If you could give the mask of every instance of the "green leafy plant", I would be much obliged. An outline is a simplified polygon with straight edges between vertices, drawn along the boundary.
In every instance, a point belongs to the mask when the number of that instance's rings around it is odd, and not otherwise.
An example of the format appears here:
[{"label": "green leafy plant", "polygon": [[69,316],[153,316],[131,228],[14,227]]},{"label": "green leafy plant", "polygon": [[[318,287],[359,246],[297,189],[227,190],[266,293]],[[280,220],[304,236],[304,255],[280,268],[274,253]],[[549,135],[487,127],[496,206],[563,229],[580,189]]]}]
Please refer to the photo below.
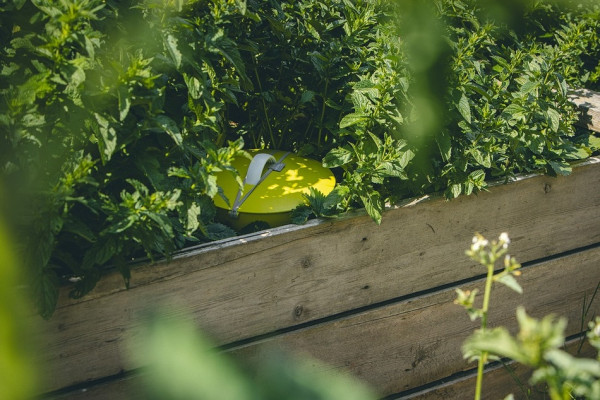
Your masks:
[{"label": "green leafy plant", "polygon": [[[576,396],[591,399],[600,397],[600,358],[595,360],[575,357],[561,349],[565,342],[565,329],[567,320],[550,315],[539,320],[529,317],[521,306],[517,310],[517,319],[520,330],[516,336],[512,336],[505,327],[487,328],[487,317],[493,281],[502,283],[519,293],[523,291],[514,277],[519,275],[520,266],[513,257],[506,254],[510,241],[507,234],[502,233],[497,241],[490,242],[478,234],[473,239],[473,244],[466,254],[487,268],[487,272],[482,308],[474,306],[477,291],[465,292],[457,288],[457,304],[464,307],[472,320],[481,318],[481,327],[463,343],[463,353],[466,359],[478,360],[475,400],[481,398],[485,362],[491,357],[511,359],[534,370],[530,383],[534,384],[543,383],[547,385],[548,394],[552,400],[567,400]],[[600,317],[590,322],[587,334],[590,344],[600,351]],[[504,270],[494,273],[495,263],[504,256]]]},{"label": "green leafy plant", "polygon": [[[2,6],[1,93],[0,141],[2,178],[12,196],[4,203],[15,227],[22,232],[23,254],[40,313],[47,318],[55,308],[59,281],[74,277],[73,296],[80,297],[93,288],[107,264],[119,267],[128,283],[130,262],[133,258],[167,256],[186,244],[234,235],[232,230],[214,222],[214,207],[211,200],[219,191],[214,173],[224,169],[237,173],[230,165],[232,158],[242,153],[243,139],[238,138],[227,143],[218,137],[224,122],[218,111],[229,98],[230,90],[237,90],[248,80],[239,55],[219,29],[221,23],[214,15],[220,11],[207,6],[200,14],[213,21],[210,25],[189,18],[193,13],[192,4],[184,10],[182,3],[106,3],[94,0],[39,1],[11,1]],[[227,5],[231,15],[242,15],[242,5]],[[209,89],[205,87],[211,74],[220,78]]]},{"label": "green leafy plant", "polygon": [[234,235],[235,231],[215,220],[213,197],[219,193],[218,171],[227,170],[236,175],[230,160],[245,155],[244,147],[285,149],[320,160],[334,170],[340,186],[322,205],[314,192],[309,197],[308,208],[299,209],[294,220],[301,222],[312,216],[329,216],[362,206],[376,223],[381,222],[384,205],[409,196],[442,190],[450,198],[483,190],[489,178],[507,178],[519,172],[540,171],[567,175],[570,161],[598,152],[600,139],[574,129],[575,111],[566,98],[570,87],[598,87],[600,8],[592,3],[534,1],[513,10],[491,1],[513,19],[496,18],[477,0],[437,0],[426,6],[408,1],[394,3],[383,0],[188,1],[10,0],[0,6],[0,178],[7,189],[4,213],[18,232],[29,280],[41,315],[49,317],[55,308],[59,284],[74,280],[72,295],[79,298],[91,290],[107,268],[120,268],[128,285],[131,261],[167,256],[184,246]]}]

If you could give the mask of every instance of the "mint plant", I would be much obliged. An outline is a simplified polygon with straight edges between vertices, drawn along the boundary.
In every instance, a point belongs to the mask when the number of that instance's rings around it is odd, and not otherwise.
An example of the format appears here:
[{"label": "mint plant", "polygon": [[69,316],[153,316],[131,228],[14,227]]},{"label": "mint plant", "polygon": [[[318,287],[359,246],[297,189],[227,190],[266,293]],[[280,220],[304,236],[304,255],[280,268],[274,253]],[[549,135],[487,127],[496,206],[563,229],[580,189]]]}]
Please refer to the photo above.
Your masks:
[{"label": "mint plant", "polygon": [[600,8],[592,3],[533,1],[518,10],[503,9],[519,21],[496,19],[477,0],[435,0],[423,13],[422,2],[377,0],[189,1],[9,0],[0,4],[0,173],[4,210],[18,236],[33,292],[41,315],[52,315],[61,283],[75,279],[73,297],[85,296],[108,267],[121,269],[127,285],[131,261],[168,256],[184,246],[237,234],[217,220],[212,198],[220,192],[216,173],[224,169],[235,175],[231,159],[245,156],[244,147],[282,149],[319,159],[335,173],[340,186],[323,206],[313,205],[298,214],[297,222],[314,215],[328,216],[361,206],[379,224],[385,204],[410,196],[443,190],[448,198],[485,189],[488,178],[507,178],[520,172],[543,171],[554,174],[569,174],[571,160],[586,157],[600,149],[599,138],[572,128],[576,115],[566,96],[571,87],[598,88]]}]

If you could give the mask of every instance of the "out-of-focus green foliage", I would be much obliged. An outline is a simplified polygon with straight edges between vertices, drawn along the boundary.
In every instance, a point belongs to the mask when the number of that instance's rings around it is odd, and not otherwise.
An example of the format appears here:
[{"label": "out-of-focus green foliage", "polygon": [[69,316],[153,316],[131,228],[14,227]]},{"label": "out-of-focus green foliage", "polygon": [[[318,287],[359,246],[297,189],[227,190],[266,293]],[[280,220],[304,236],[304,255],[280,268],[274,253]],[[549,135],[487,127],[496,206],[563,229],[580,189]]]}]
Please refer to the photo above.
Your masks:
[{"label": "out-of-focus green foliage", "polygon": [[20,400],[30,399],[36,393],[35,370],[31,361],[34,351],[28,343],[30,328],[24,321],[30,310],[26,308],[25,294],[19,287],[19,281],[18,277],[20,272],[16,258],[2,220],[0,220],[0,355],[0,392],[3,399]]},{"label": "out-of-focus green foliage", "polygon": [[234,400],[277,400],[281,399],[298,400],[364,400],[377,398],[366,387],[351,378],[332,372],[319,372],[315,361],[289,358],[278,353],[264,354],[259,362],[244,366],[237,364],[227,355],[216,351],[211,343],[199,333],[193,324],[185,320],[161,317],[153,317],[140,336],[141,340],[130,344],[130,356],[135,365],[142,365],[147,399],[174,400],[202,399],[207,400],[229,399]]},{"label": "out-of-focus green foliage", "polygon": [[536,169],[562,175],[570,172],[569,160],[585,157],[600,148],[599,139],[573,129],[575,113],[566,96],[570,85],[598,87],[600,48],[598,44],[600,8],[595,4],[573,2],[514,2],[461,0],[437,0],[433,2],[367,0],[191,0],[187,1],[11,0],[0,5],[0,177],[10,192],[6,206],[13,226],[18,226],[28,275],[41,315],[48,317],[54,309],[59,281],[75,277],[73,296],[80,297],[93,288],[106,264],[119,268],[128,283],[130,260],[141,257],[166,256],[186,245],[233,235],[232,229],[216,222],[212,198],[220,192],[214,172],[231,169],[231,158],[244,155],[243,146],[286,149],[320,159],[336,173],[341,185],[321,206],[315,193],[308,197],[310,205],[294,213],[299,223],[312,215],[327,216],[362,205],[376,222],[381,221],[384,204],[412,195],[442,190],[451,198],[486,188],[484,180]]}]

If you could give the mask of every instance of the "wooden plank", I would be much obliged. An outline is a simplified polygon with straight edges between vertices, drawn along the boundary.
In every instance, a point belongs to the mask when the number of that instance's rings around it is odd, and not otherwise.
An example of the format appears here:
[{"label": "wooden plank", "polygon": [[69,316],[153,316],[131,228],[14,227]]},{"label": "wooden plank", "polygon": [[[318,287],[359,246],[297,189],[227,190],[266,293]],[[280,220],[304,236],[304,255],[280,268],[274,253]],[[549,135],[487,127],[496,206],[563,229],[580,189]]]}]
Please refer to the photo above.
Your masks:
[{"label": "wooden plank", "polygon": [[593,159],[566,177],[537,176],[493,188],[488,193],[460,198],[449,202],[439,198],[413,202],[388,210],[379,228],[366,216],[312,225],[304,229],[292,228],[285,233],[238,239],[210,248],[202,248],[170,262],[143,267],[133,272],[131,290],[124,290],[115,275],[106,279],[90,297],[79,301],[64,301],[51,320],[42,323],[40,361],[54,375],[45,388],[50,390],[119,373],[125,366],[120,352],[123,341],[134,334],[141,313],[151,305],[169,303],[182,313],[188,313],[222,344],[258,335],[475,276],[481,273],[480,268],[466,259],[463,252],[475,230],[492,237],[507,229],[513,240],[512,248],[522,262],[548,256],[600,241],[600,164],[598,159]]},{"label": "wooden plank", "polygon": [[[435,293],[366,312],[339,320],[282,335],[237,349],[233,352],[236,356],[258,362],[272,349],[290,351],[319,359],[333,370],[341,370],[349,373],[371,385],[383,396],[412,389],[474,367],[463,359],[460,348],[465,339],[477,326],[468,319],[463,309],[453,303],[455,296],[454,288],[449,288]],[[491,326],[500,325],[516,330],[515,308],[522,303],[530,315],[539,317],[552,313],[567,317],[570,321],[566,335],[579,333],[582,302],[587,292],[588,299],[600,280],[600,247],[593,249],[526,268],[519,280],[524,290],[524,295],[518,295],[503,286],[496,287],[492,296],[489,322]],[[473,284],[464,285],[463,289],[483,288],[483,279]],[[596,298],[594,307],[600,306],[600,298]]]},{"label": "wooden plank", "polygon": [[[273,349],[288,351],[317,358],[330,365],[323,373],[333,370],[347,372],[371,384],[383,396],[406,391],[474,367],[474,363],[468,364],[462,358],[460,347],[465,338],[475,329],[476,325],[470,322],[462,308],[453,304],[454,287],[333,321],[320,324],[246,345],[230,351],[235,357],[258,363]],[[588,298],[600,278],[600,247],[525,268],[519,280],[524,289],[524,295],[518,295],[502,286],[495,287],[492,297],[490,321],[492,325],[502,324],[515,331],[515,307],[523,303],[530,315],[540,317],[549,313],[555,313],[569,318],[568,335],[579,332],[582,302],[586,293]],[[56,400],[103,399],[136,399],[140,392],[141,378],[137,375],[124,379],[103,383],[83,392],[79,390],[56,397]],[[473,387],[468,377],[407,397],[414,400],[467,398],[464,394]],[[493,373],[485,379],[486,392],[499,393],[495,388],[502,388],[508,381],[506,376]],[[463,285],[463,289],[483,288],[483,279],[468,285]],[[596,298],[592,310],[600,306],[600,298]]]},{"label": "wooden plank", "polygon": [[577,106],[581,114],[578,124],[583,127],[586,127],[591,130],[596,132],[600,132],[600,93],[585,89],[580,89],[576,90],[573,90],[569,97],[571,102]]},{"label": "wooden plank", "polygon": [[[498,365],[487,369],[483,378],[482,395],[482,400],[496,400],[503,399],[512,392],[516,400],[523,399],[523,400],[548,399],[548,395],[543,385],[537,385],[533,387],[528,384],[532,372],[530,368],[511,362],[504,365]],[[408,395],[391,396],[385,400],[457,400],[470,399],[474,397],[476,378],[476,371],[473,372],[464,377],[453,379],[433,387]],[[579,352],[579,339],[575,339],[565,343],[565,350],[576,357],[595,358],[597,352],[587,341]]]}]

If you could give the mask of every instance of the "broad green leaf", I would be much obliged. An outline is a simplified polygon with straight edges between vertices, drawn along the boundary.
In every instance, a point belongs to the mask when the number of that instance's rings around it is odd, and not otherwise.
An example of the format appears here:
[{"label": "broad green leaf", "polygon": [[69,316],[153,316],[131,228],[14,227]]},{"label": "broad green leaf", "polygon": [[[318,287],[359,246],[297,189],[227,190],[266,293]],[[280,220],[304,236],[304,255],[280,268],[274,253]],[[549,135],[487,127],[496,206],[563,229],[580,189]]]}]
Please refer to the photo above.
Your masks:
[{"label": "broad green leaf", "polygon": [[526,110],[521,106],[517,104],[512,103],[503,110],[503,114],[507,114],[510,118],[517,119],[522,118],[525,114]]},{"label": "broad green leaf", "polygon": [[308,218],[313,214],[312,209],[308,206],[304,204],[301,204],[292,210],[291,219],[292,223],[295,224],[301,225],[307,222]]},{"label": "broad green leaf", "polygon": [[182,74],[185,82],[188,89],[188,92],[191,98],[196,100],[201,98],[204,92],[204,87],[200,80],[196,77],[188,74]]},{"label": "broad green leaf", "polygon": [[476,170],[469,174],[469,179],[473,182],[478,184],[482,184],[484,183],[486,174],[483,170]]},{"label": "broad green leaf", "polygon": [[528,81],[521,86],[519,93],[522,95],[526,95],[530,93],[535,90],[538,86],[538,82]]},{"label": "broad green leaf", "polygon": [[303,92],[301,96],[300,103],[302,104],[310,102],[314,99],[315,95],[316,94],[312,91],[308,90],[304,92]]},{"label": "broad green leaf", "polygon": [[94,59],[95,55],[95,51],[94,44],[91,39],[87,36],[85,36],[85,47],[88,54],[91,59]]},{"label": "broad green leaf", "polygon": [[227,238],[235,236],[236,232],[229,227],[225,225],[218,223],[212,223],[207,225],[206,229],[207,233],[207,237],[212,240],[218,240]]},{"label": "broad green leaf", "polygon": [[28,127],[30,128],[43,126],[46,123],[45,116],[37,113],[29,113],[25,115],[24,116],[21,122],[24,127]]},{"label": "broad green leaf", "polygon": [[108,120],[98,113],[94,113],[95,118],[97,123],[96,128],[96,134],[98,141],[98,145],[100,152],[103,164],[106,164],[111,158],[117,146],[117,137],[115,129],[111,125]]},{"label": "broad green leaf", "polygon": [[245,15],[247,11],[247,4],[246,0],[236,0],[236,4],[238,7],[238,9],[242,15]]},{"label": "broad green leaf", "polygon": [[475,187],[473,182],[470,180],[463,184],[464,190],[464,194],[467,195],[471,195]]},{"label": "broad green leaf", "polygon": [[71,217],[64,223],[62,231],[69,232],[79,236],[91,243],[95,242],[96,237],[94,233],[90,227],[80,219],[75,217]]},{"label": "broad green leaf", "polygon": [[449,191],[452,196],[452,198],[456,198],[460,195],[462,191],[462,187],[461,184],[452,184],[449,189]]},{"label": "broad green leaf", "polygon": [[205,181],[205,193],[211,198],[212,198],[218,194],[217,176],[213,175],[208,175]]},{"label": "broad green leaf", "polygon": [[484,97],[487,101],[491,103],[493,100],[492,96],[486,91],[480,87],[474,84],[466,84],[465,87],[474,91]]},{"label": "broad green leaf", "polygon": [[405,150],[397,161],[399,166],[402,168],[406,168],[411,160],[414,158],[415,154],[412,150]]},{"label": "broad green leaf", "polygon": [[378,172],[382,172],[383,176],[390,177],[397,177],[403,179],[409,179],[405,172],[403,168],[399,164],[395,162],[388,161],[380,164],[379,169],[378,167]]},{"label": "broad green leaf", "polygon": [[200,222],[199,218],[201,214],[201,209],[199,205],[195,202],[194,202],[187,208],[185,225],[186,229],[186,234],[190,235],[194,233],[199,227],[201,222]]},{"label": "broad green leaf", "polygon": [[99,238],[90,249],[85,253],[82,265],[82,269],[91,269],[95,265],[103,265],[115,255],[118,251],[118,246],[114,237],[114,235],[105,235]]},{"label": "broad green leaf", "polygon": [[178,47],[178,41],[172,34],[168,34],[165,38],[164,42],[167,49],[176,68],[180,68],[182,63],[182,55]]},{"label": "broad green leaf", "polygon": [[377,87],[375,83],[370,80],[362,80],[358,82],[353,86],[354,91],[368,95],[372,99],[378,99],[380,96],[380,91]]},{"label": "broad green leaf", "polygon": [[338,167],[344,165],[348,163],[352,160],[353,154],[350,150],[340,147],[330,150],[323,160],[323,166],[330,168]]},{"label": "broad green leaf", "polygon": [[119,120],[122,121],[127,117],[131,104],[131,100],[128,86],[118,86],[118,94],[119,116]]},{"label": "broad green leaf", "polygon": [[536,154],[537,154],[541,155],[543,152],[546,146],[546,138],[542,135],[537,134],[533,134],[530,139],[530,143],[528,147],[528,148]]},{"label": "broad green leaf", "polygon": [[491,156],[489,153],[481,151],[476,148],[472,149],[471,153],[478,164],[487,168],[491,168]]},{"label": "broad green leaf", "polygon": [[555,109],[549,108],[547,111],[548,120],[550,127],[552,131],[557,132],[559,128],[560,122],[560,115]]},{"label": "broad green leaf", "polygon": [[353,125],[357,124],[366,120],[366,116],[363,114],[352,113],[344,116],[341,120],[339,124],[339,127],[343,129]]},{"label": "broad green leaf", "polygon": [[470,124],[471,122],[471,110],[468,99],[467,98],[465,94],[463,93],[457,105],[457,108],[465,120]]},{"label": "broad green leaf", "polygon": [[58,299],[58,289],[59,283],[58,278],[53,270],[45,267],[44,270],[32,277],[33,285],[36,297],[36,307],[41,316],[46,319],[50,318],[54,313]]},{"label": "broad green leaf", "polygon": [[564,162],[549,160],[548,163],[554,171],[555,172],[560,175],[568,175],[572,172],[572,168],[571,167],[568,163]]},{"label": "broad green leaf", "polygon": [[383,206],[380,199],[380,194],[376,191],[372,191],[367,195],[361,195],[360,197],[365,207],[367,214],[372,218],[375,223],[380,224],[382,220]]},{"label": "broad green leaf", "polygon": [[520,285],[512,275],[508,274],[504,274],[499,276],[494,280],[496,281],[503,284],[519,294],[520,294],[524,293]]},{"label": "broad green leaf", "polygon": [[336,208],[340,204],[341,204],[344,199],[347,198],[350,193],[350,189],[344,185],[337,185],[326,197],[323,203],[323,207],[327,210],[332,210]]},{"label": "broad green leaf", "polygon": [[502,357],[507,357],[527,365],[532,361],[523,352],[517,342],[503,326],[498,328],[488,329],[484,331],[478,330],[474,334],[467,338],[462,347],[464,357],[469,359],[478,358],[479,354],[485,352]]},{"label": "broad green leaf", "polygon": [[442,155],[442,160],[446,162],[449,161],[452,153],[452,148],[450,135],[444,131],[436,137],[436,142],[440,151],[441,157]]},{"label": "broad green leaf", "polygon": [[183,141],[183,138],[179,129],[176,123],[172,119],[165,115],[159,115],[155,117],[155,120],[158,124],[164,131],[168,133],[170,137],[174,140],[177,145],[181,145]]},{"label": "broad green leaf", "polygon": [[321,40],[321,37],[317,30],[314,27],[310,22],[306,22],[305,25],[305,26],[307,30],[315,39],[320,40]]},{"label": "broad green leaf", "polygon": [[591,376],[595,380],[600,379],[600,363],[598,360],[575,357],[565,351],[558,349],[552,349],[544,354],[545,359],[558,367],[560,371],[568,376],[576,379],[581,378],[586,375]]}]

